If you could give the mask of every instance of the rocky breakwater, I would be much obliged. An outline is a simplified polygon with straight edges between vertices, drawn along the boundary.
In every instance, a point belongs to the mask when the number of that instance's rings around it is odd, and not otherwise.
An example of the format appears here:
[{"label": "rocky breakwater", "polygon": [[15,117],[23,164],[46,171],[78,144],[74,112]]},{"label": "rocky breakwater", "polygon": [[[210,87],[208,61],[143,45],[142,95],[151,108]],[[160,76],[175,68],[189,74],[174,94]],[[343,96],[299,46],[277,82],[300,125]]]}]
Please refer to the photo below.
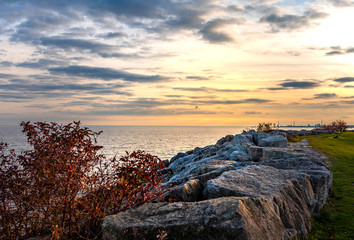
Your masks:
[{"label": "rocky breakwater", "polygon": [[138,234],[146,239],[155,239],[159,233],[166,232],[169,239],[296,239],[307,236],[311,227],[310,219],[312,214],[317,213],[324,204],[329,193],[332,182],[332,175],[329,169],[323,162],[323,158],[304,143],[288,144],[286,132],[273,132],[269,133],[251,131],[234,136],[229,135],[219,140],[216,144],[178,154],[170,160],[170,164],[165,170],[165,184],[170,189],[166,194],[166,198],[174,196],[181,201],[170,203],[152,203],[114,215],[105,218],[103,224],[103,239],[124,239],[123,230],[135,229]]}]

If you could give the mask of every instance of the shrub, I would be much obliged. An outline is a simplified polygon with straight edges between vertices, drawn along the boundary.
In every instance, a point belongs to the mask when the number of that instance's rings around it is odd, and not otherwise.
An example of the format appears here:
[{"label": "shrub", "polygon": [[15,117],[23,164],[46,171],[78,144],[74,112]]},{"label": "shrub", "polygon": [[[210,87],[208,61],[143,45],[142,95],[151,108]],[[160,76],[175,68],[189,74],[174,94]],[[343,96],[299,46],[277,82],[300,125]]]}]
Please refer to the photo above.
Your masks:
[{"label": "shrub", "polygon": [[257,129],[257,131],[268,132],[269,132],[273,131],[273,127],[274,129],[276,125],[272,123],[268,122],[270,123],[265,123],[265,122],[263,123],[259,123]]},{"label": "shrub", "polygon": [[318,128],[315,129],[317,130],[332,130],[340,132],[345,132],[349,127],[345,121],[341,120],[336,120],[331,123],[332,124],[326,125],[324,125]]},{"label": "shrub", "polygon": [[123,156],[119,160],[115,157],[108,160],[99,151],[102,147],[96,145],[96,139],[100,134],[80,126],[80,122],[76,122],[65,125],[41,122],[33,124],[29,122],[22,122],[23,131],[27,134],[28,142],[34,148],[17,155],[13,150],[6,154],[7,144],[0,142],[0,239],[22,239],[34,236],[49,236],[53,239],[96,238],[100,236],[100,223],[107,214],[114,214],[126,209],[137,206],[149,201],[157,200],[162,195],[159,186],[162,180],[158,173],[159,169],[164,167],[160,159],[156,157],[139,150]]}]

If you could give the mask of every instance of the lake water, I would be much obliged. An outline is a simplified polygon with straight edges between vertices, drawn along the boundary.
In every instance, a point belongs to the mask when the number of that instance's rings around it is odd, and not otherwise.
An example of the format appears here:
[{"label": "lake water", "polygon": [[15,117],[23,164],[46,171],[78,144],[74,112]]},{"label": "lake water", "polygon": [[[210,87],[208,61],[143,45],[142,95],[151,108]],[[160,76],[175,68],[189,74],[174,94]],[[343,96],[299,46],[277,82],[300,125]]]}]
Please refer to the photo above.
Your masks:
[{"label": "lake water", "polygon": [[[182,127],[160,126],[87,126],[94,131],[104,131],[98,138],[98,145],[104,146],[103,152],[107,157],[111,157],[117,154],[118,156],[123,155],[126,151],[130,152],[139,149],[157,156],[163,160],[170,159],[179,152],[185,152],[193,149],[196,147],[204,147],[208,145],[214,144],[221,138],[229,134],[235,135],[241,133],[244,129],[249,129],[252,127]],[[17,153],[30,148],[26,141],[26,136],[22,132],[21,126],[8,126],[0,125],[0,141],[8,143],[10,149],[14,149]]]}]

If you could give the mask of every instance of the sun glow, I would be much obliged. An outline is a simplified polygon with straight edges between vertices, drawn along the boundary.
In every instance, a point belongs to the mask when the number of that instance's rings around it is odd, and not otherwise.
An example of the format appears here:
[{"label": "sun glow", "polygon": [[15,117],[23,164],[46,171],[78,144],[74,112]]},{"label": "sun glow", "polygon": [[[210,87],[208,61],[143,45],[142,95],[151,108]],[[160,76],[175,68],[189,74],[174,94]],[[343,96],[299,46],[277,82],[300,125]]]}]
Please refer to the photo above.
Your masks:
[{"label": "sun glow", "polygon": [[331,15],[331,16],[321,21],[321,22],[318,28],[308,30],[308,34],[306,34],[305,38],[309,43],[316,44],[317,46],[321,45],[324,47],[334,46],[349,47],[353,46],[354,42],[354,31],[352,31],[352,26],[351,26],[354,21],[354,8],[341,8],[339,9],[330,9],[326,11]]}]

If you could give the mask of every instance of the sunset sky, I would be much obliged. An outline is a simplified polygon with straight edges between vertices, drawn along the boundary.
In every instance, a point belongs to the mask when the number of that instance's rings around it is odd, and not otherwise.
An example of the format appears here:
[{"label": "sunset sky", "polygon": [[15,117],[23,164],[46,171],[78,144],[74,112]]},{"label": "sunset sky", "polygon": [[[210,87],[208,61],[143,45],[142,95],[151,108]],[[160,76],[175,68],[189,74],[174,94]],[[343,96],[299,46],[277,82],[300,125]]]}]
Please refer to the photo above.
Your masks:
[{"label": "sunset sky", "polygon": [[272,0],[113,0],[88,1],[84,0],[56,1],[40,0],[0,1],[0,124],[17,124],[23,121],[54,121],[66,123],[77,119],[88,125],[163,125],[212,126],[248,126],[263,122],[279,122],[284,125],[292,124],[325,123],[338,119],[354,125],[354,0],[313,0],[309,1],[293,0],[284,1]]}]

